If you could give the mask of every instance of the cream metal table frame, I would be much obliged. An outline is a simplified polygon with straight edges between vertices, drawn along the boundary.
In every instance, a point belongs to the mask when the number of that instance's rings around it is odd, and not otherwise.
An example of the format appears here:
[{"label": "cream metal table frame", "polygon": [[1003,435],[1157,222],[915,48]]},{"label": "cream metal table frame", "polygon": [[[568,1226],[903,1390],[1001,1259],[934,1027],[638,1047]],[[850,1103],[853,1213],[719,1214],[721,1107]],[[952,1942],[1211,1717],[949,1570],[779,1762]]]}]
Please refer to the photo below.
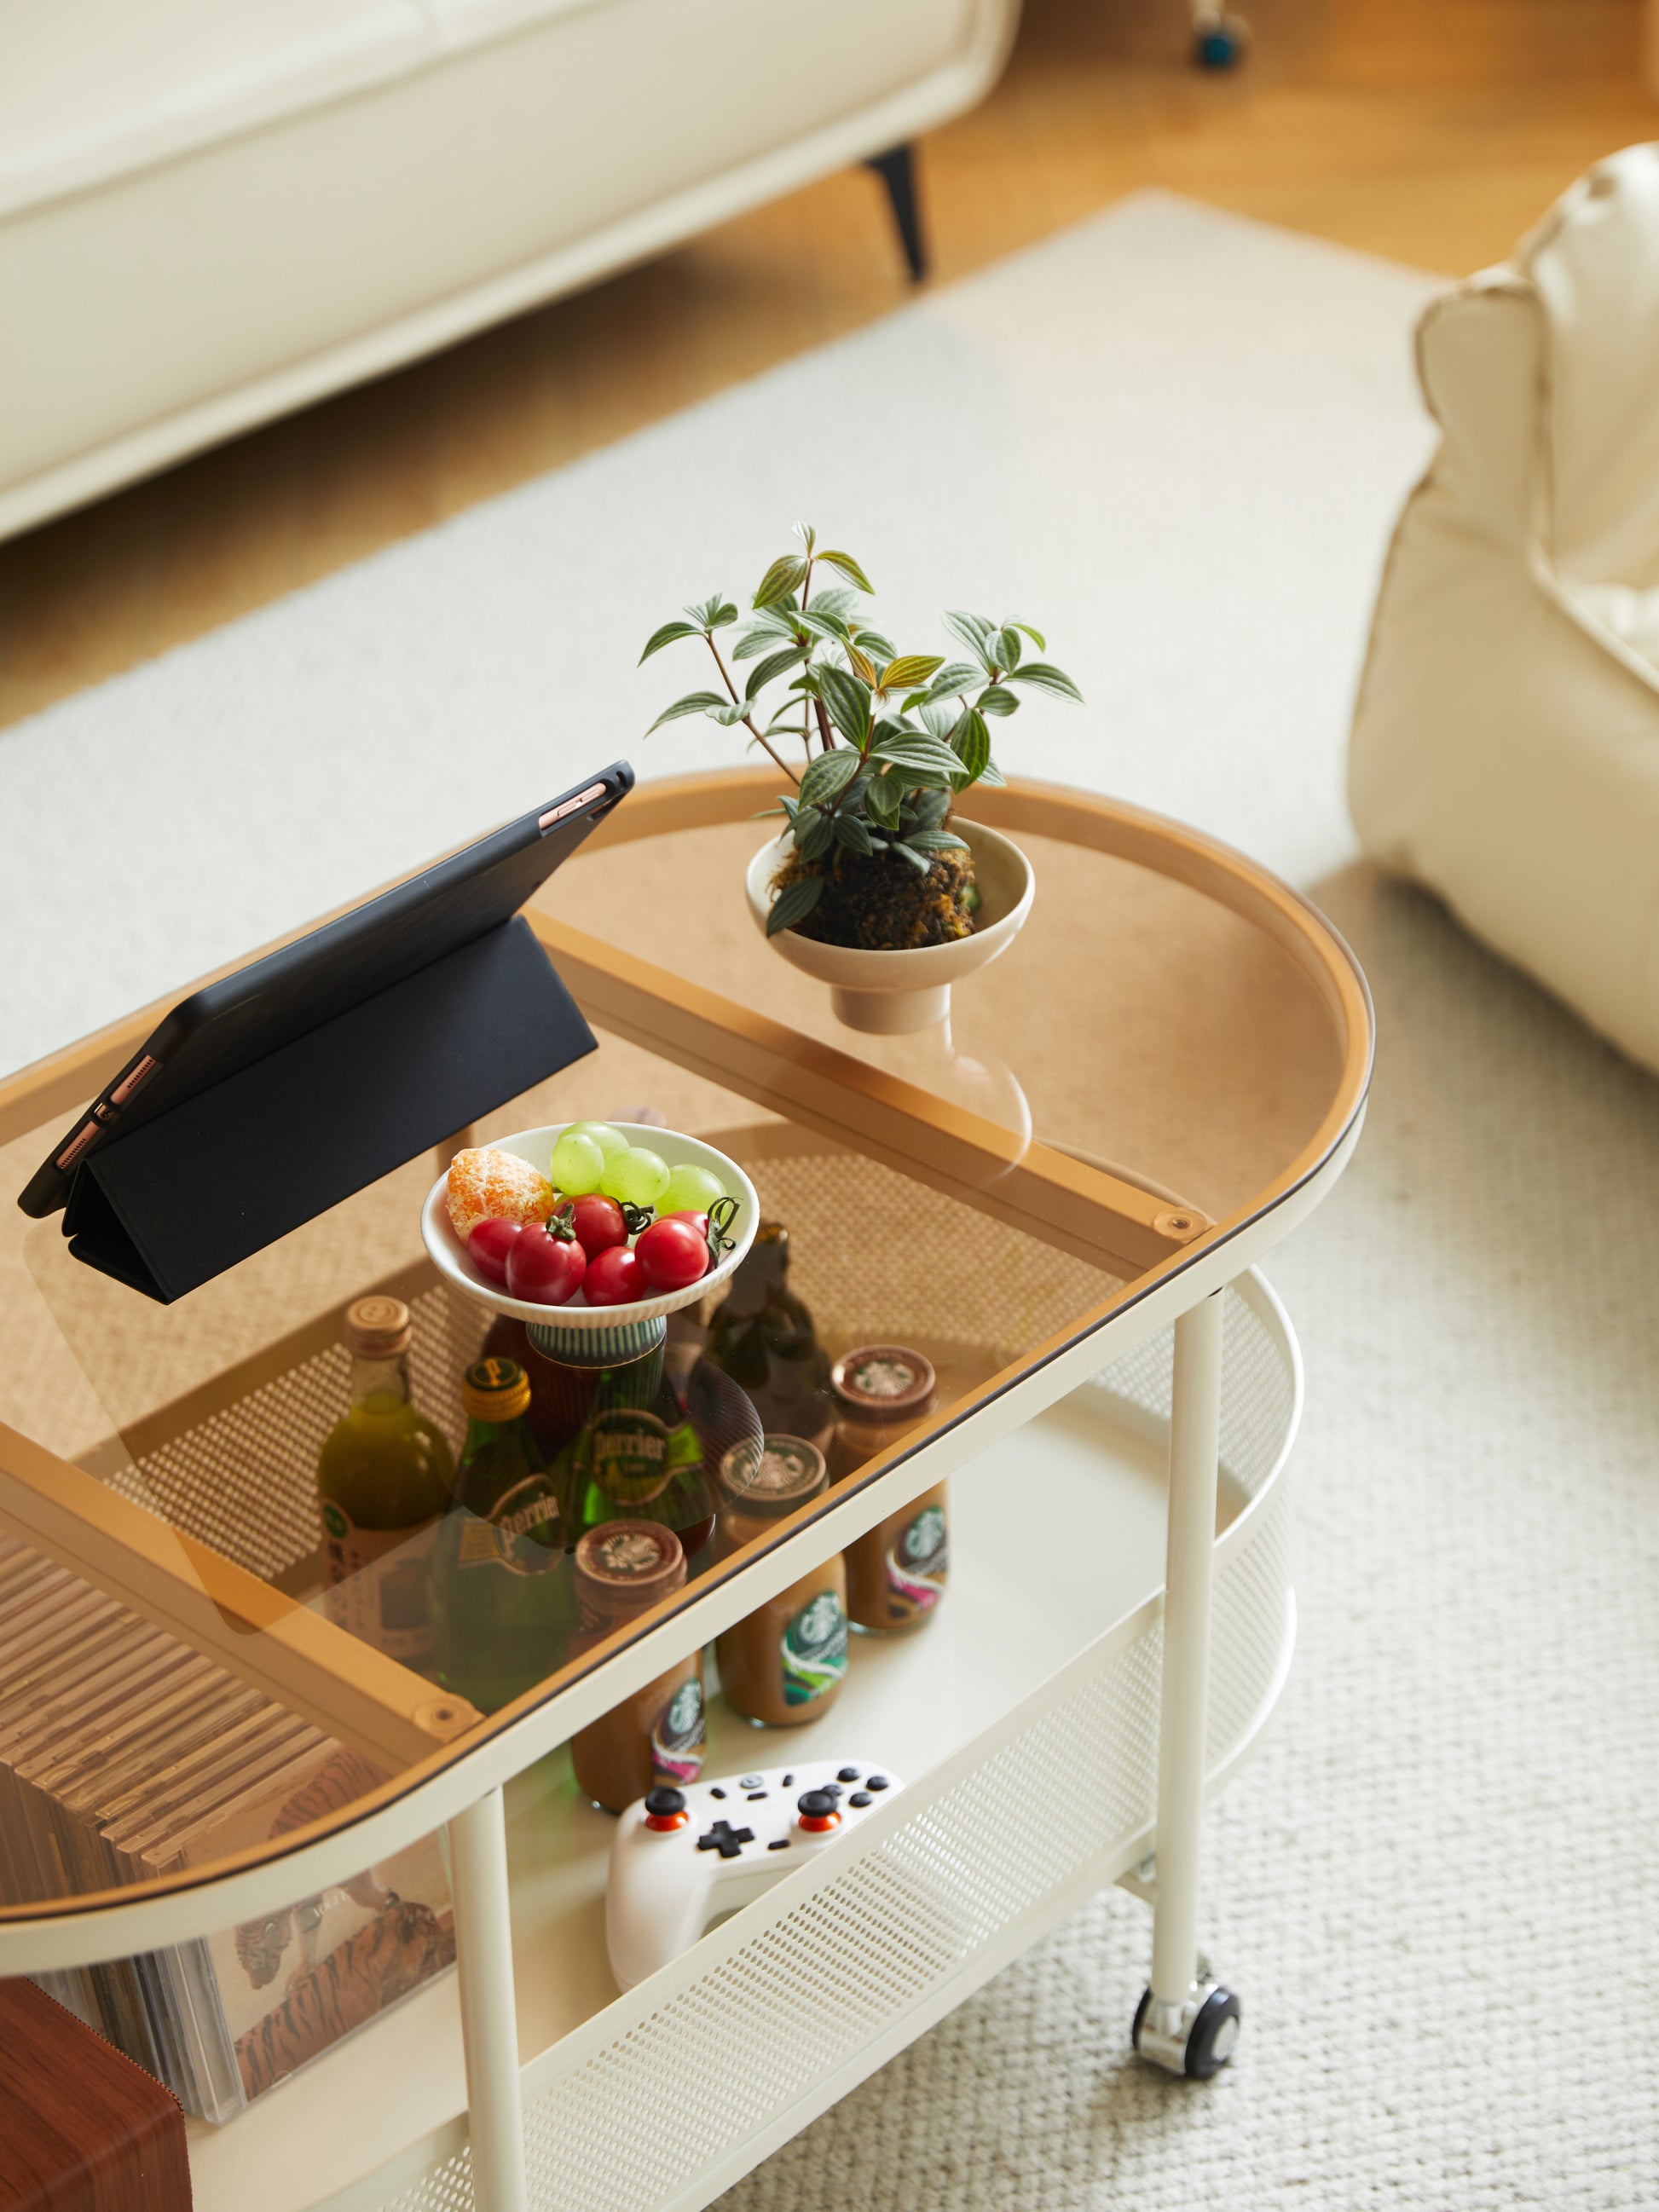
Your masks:
[{"label": "cream metal table frame", "polygon": [[[581,934],[538,908],[530,918],[590,1019],[755,1101],[1103,1266],[1115,1261],[1123,1290],[1011,1374],[966,1395],[917,1447],[887,1454],[866,1481],[733,1574],[705,1577],[692,1602],[552,1690],[474,1727],[438,1699],[393,1718],[373,1682],[353,1712],[360,1741],[378,1729],[414,1765],[337,1824],[204,1880],[0,1914],[0,1973],[65,1967],[177,1943],[318,1891],[447,1824],[467,2085],[471,2202],[478,2212],[530,2212],[524,2142],[503,1786],[682,1654],[738,1619],[897,1508],[1174,1324],[1156,1825],[1115,1874],[1154,1902],[1153,1965],[1136,2040],[1159,2063],[1184,2071],[1194,2020],[1212,1992],[1197,1943],[1200,1810],[1222,1777],[1206,1769],[1224,1296],[1270,1301],[1252,1266],[1329,1192],[1358,1141],[1373,1044],[1368,996],[1352,957],[1314,909],[1260,868],[1199,834],[1103,799],[1030,784],[975,794],[977,815],[1006,830],[1058,837],[1187,884],[1270,937],[1315,989],[1331,1025],[1338,1073],[1322,1116],[1266,1189],[1218,1221],[1112,1172],[1083,1169],[917,1093],[861,1061]],[[226,1581],[222,1561],[194,1560],[198,1587],[143,1549],[149,1516],[75,1491],[93,1480],[13,1431],[0,1431],[0,1523],[210,1650],[231,1650],[226,1614],[265,1622],[293,1673],[284,1690],[341,1725],[340,1709],[317,1686],[327,1671],[256,1583]],[[700,2205],[1013,1955],[989,1942],[930,1996],[878,2028],[814,2092],[659,2201]],[[769,778],[749,772],[643,787],[594,844],[744,820],[769,793]],[[0,1135],[30,1127],[86,1097],[146,1030],[149,1012],[0,1089]],[[646,2021],[782,1907],[798,1908],[848,1869],[845,1854],[830,1853],[652,1979],[630,2016]],[[856,1846],[860,1864],[950,1790],[971,1755],[981,1765],[1022,1724],[1019,1706],[864,1824]],[[397,2172],[385,2168],[329,2200],[342,2211],[392,2203]],[[1261,1714],[1270,1711],[1289,1658],[1289,1627]],[[1232,2029],[1210,2055],[1224,2060]]]}]

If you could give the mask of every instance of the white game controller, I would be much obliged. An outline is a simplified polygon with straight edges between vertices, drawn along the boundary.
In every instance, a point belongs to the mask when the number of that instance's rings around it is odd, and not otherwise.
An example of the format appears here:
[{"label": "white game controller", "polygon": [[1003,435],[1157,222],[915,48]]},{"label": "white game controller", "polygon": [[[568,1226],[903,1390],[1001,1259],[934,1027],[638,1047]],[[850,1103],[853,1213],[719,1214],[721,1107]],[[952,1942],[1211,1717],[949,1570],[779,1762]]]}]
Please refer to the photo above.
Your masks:
[{"label": "white game controller", "polygon": [[903,1785],[886,1767],[876,1763],[818,1759],[699,1783],[688,1789],[659,1788],[623,1810],[612,1844],[606,1900],[607,1944],[612,1971],[621,1989],[629,1990],[692,1946],[713,1922],[740,1908],[853,1828]]}]

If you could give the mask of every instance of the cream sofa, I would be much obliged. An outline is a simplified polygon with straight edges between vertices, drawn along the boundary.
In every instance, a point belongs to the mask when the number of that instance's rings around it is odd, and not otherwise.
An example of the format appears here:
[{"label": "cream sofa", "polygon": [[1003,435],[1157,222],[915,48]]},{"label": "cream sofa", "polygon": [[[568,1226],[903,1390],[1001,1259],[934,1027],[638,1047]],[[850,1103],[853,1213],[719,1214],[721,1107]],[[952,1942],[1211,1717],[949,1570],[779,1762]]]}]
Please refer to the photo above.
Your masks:
[{"label": "cream sofa", "polygon": [[1659,1070],[1659,144],[1610,156],[1572,186],[1505,264],[1462,283],[1429,308],[1418,337],[1422,388],[1443,433],[1439,453],[1401,515],[1385,571],[1352,727],[1349,789],[1353,817],[1368,854],[1433,888],[1479,936],[1522,966],[1632,1056]]},{"label": "cream sofa", "polygon": [[461,337],[836,167],[896,146],[977,101],[996,78],[1013,34],[1015,0],[30,0],[0,12],[0,535],[9,534],[244,428]]}]

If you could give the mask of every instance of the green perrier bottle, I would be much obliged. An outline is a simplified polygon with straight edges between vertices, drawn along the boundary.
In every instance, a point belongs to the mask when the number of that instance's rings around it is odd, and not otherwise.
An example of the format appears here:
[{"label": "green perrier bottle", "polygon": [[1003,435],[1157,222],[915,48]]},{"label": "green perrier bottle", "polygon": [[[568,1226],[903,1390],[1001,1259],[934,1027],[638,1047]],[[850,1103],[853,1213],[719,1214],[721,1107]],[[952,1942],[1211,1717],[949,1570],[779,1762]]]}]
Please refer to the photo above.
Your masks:
[{"label": "green perrier bottle", "polygon": [[432,1563],[434,1654],[439,1680],[485,1712],[495,1711],[551,1673],[564,1659],[575,1625],[573,1577],[556,1486],[529,1428],[530,1383],[522,1368],[512,1360],[487,1358],[467,1370],[460,1393],[469,1429],[455,1480],[455,1504],[439,1531]]},{"label": "green perrier bottle", "polygon": [[692,1369],[682,1400],[665,1370],[665,1324],[659,1319],[584,1334],[553,1322],[530,1325],[532,1368],[554,1367],[558,1374],[542,1377],[544,1395],[580,1407],[580,1417],[558,1451],[554,1468],[555,1483],[573,1545],[591,1529],[612,1520],[651,1520],[674,1531],[695,1573],[713,1530],[715,1508],[714,1472],[731,1445],[760,1431],[744,1394],[702,1360]]}]

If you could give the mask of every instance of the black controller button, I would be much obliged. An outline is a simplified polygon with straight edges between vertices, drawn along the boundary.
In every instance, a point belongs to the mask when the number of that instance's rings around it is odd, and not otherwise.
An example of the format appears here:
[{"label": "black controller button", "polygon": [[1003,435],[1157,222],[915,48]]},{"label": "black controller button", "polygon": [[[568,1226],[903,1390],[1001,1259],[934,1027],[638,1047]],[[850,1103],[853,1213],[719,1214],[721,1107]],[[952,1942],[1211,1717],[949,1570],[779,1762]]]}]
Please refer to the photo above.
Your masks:
[{"label": "black controller button", "polygon": [[645,1799],[646,1810],[648,1814],[662,1817],[674,1816],[684,1813],[686,1808],[685,1795],[676,1787],[660,1786],[653,1790]]},{"label": "black controller button", "polygon": [[826,1789],[806,1790],[799,1800],[798,1810],[807,1818],[825,1819],[837,1813],[836,1796]]},{"label": "black controller button", "polygon": [[786,1789],[793,1785],[795,1778],[793,1773],[787,1773],[782,1777],[781,1787]]},{"label": "black controller button", "polygon": [[711,1789],[710,1795],[716,1799],[722,1800],[726,1799],[726,1792],[722,1787],[715,1786]]},{"label": "black controller button", "polygon": [[713,1849],[718,1850],[722,1861],[739,1856],[743,1844],[754,1841],[754,1831],[747,1826],[733,1829],[726,1820],[721,1820],[715,1822],[710,1831],[698,1838],[696,1848],[700,1850]]},{"label": "black controller button", "polygon": [[866,1778],[866,1785],[870,1790],[881,1791],[890,1787],[890,1779],[886,1776],[879,1774],[871,1774]]},{"label": "black controller button", "polygon": [[748,1802],[754,1802],[765,1799],[769,1794],[765,1790],[749,1791],[748,1796]]},{"label": "black controller button", "polygon": [[856,1767],[845,1766],[838,1771],[836,1779],[844,1784],[857,1782],[860,1778],[860,1772]]},{"label": "black controller button", "polygon": [[788,1838],[781,1838],[770,1842],[768,1846],[769,1850],[779,1850],[789,1849]]},{"label": "black controller button", "polygon": [[862,1808],[869,1805],[872,1801],[870,1792],[864,1790],[860,1790],[854,1793],[849,1799],[849,1804],[854,1808]]}]

